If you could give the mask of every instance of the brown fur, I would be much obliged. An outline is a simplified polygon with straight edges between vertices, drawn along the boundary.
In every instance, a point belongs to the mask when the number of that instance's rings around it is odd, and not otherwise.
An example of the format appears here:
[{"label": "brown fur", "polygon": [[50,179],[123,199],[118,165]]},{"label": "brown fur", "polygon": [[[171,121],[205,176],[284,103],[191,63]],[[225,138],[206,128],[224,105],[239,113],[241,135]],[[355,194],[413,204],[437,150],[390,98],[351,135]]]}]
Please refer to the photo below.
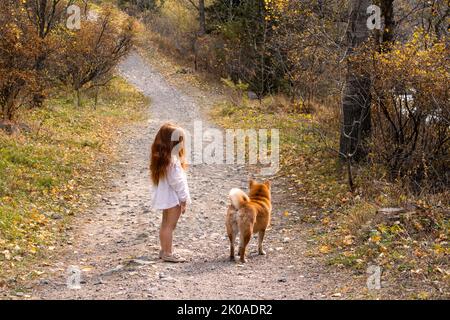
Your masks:
[{"label": "brown fur", "polygon": [[[272,205],[271,204],[271,197],[270,182],[258,183],[250,179],[249,186],[250,191],[248,196],[242,191],[238,189],[233,189],[230,193],[231,203],[227,210],[226,225],[227,231],[230,242],[230,260],[234,261],[235,253],[235,240],[238,233],[240,238],[239,251],[240,261],[245,263],[246,248],[253,234],[258,233],[259,238],[258,245],[258,254],[265,255],[262,244],[267,227],[270,225]],[[235,191],[233,195],[231,193]]]}]

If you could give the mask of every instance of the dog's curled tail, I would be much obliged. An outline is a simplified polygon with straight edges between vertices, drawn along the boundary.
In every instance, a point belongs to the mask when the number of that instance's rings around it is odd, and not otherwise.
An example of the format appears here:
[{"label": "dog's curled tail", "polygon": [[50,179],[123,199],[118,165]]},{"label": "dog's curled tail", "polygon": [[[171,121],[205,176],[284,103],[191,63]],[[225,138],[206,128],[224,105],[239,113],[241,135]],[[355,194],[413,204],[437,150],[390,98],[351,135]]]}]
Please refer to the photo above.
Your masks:
[{"label": "dog's curled tail", "polygon": [[236,188],[232,188],[229,193],[229,197],[231,201],[232,206],[237,210],[239,210],[242,206],[245,203],[250,201],[250,200],[246,193],[240,189]]}]

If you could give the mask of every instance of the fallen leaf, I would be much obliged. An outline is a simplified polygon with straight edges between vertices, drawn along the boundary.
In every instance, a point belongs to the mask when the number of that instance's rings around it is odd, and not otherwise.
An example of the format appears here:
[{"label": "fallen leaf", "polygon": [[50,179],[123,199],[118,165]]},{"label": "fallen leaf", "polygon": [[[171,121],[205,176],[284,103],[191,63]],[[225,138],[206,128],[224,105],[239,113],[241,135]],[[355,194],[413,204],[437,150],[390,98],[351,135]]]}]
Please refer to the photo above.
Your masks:
[{"label": "fallen leaf", "polygon": [[418,293],[417,297],[422,300],[424,300],[429,299],[430,295],[428,292],[423,291],[419,293]]},{"label": "fallen leaf", "polygon": [[326,254],[331,252],[331,247],[327,245],[324,245],[320,247],[319,250],[320,253]]},{"label": "fallen leaf", "polygon": [[372,242],[379,243],[381,240],[381,236],[377,234],[378,235],[375,235],[371,236],[370,241]]},{"label": "fallen leaf", "polygon": [[345,237],[343,241],[344,245],[348,245],[346,246],[353,244],[354,240],[353,241],[354,237],[350,235],[348,235],[346,236]]}]

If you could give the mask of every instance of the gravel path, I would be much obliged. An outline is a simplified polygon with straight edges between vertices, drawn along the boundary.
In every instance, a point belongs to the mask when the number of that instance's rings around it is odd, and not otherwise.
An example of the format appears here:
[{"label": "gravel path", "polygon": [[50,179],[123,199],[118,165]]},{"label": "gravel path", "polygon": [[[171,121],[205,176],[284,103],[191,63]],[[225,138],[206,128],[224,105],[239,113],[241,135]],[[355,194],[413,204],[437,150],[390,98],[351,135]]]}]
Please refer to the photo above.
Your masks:
[{"label": "gravel path", "polygon": [[[122,147],[123,158],[119,176],[111,185],[110,191],[102,196],[101,202],[96,209],[75,219],[72,244],[67,245],[61,257],[52,263],[44,279],[40,279],[32,289],[32,298],[50,299],[307,299],[328,298],[337,286],[315,262],[304,256],[306,249],[306,236],[297,222],[302,209],[290,202],[286,183],[280,178],[273,180],[273,222],[265,241],[267,256],[256,256],[256,238],[251,240],[248,263],[244,265],[228,261],[228,240],[225,233],[224,218],[226,211],[226,195],[231,187],[247,188],[247,182],[251,174],[243,167],[219,165],[199,165],[190,167],[188,177],[193,203],[179,221],[174,240],[176,250],[190,260],[185,264],[167,264],[158,260],[158,231],[161,213],[150,209],[150,188],[148,172],[149,147],[155,132],[164,121],[169,120],[177,122],[189,130],[195,120],[204,119],[193,95],[183,93],[171,85],[136,53],[131,55],[120,65],[120,73],[152,100],[148,123],[133,127]],[[68,289],[66,283],[66,270],[71,264],[81,270],[81,290]],[[282,215],[286,211],[292,214],[288,217]],[[203,120],[203,126],[213,126]]]}]

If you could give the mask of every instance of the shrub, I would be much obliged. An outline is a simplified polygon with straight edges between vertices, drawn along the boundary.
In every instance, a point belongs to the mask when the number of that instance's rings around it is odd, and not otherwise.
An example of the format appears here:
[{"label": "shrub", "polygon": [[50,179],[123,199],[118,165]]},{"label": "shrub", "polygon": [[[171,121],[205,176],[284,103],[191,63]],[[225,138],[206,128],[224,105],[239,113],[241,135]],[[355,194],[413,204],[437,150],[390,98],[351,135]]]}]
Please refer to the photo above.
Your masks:
[{"label": "shrub", "polygon": [[125,10],[129,13],[131,14],[135,14],[147,11],[155,11],[159,10],[164,3],[166,1],[162,0],[118,0],[118,3],[119,7]]},{"label": "shrub", "polygon": [[105,84],[110,80],[113,69],[119,62],[132,48],[135,35],[135,26],[132,18],[122,20],[109,9],[105,8],[98,18],[83,21],[81,30],[77,31],[64,30],[59,34],[60,40],[63,43],[64,51],[55,57],[55,64],[57,76],[60,82],[68,86],[74,90],[76,94],[77,105],[81,105],[80,92],[83,88],[89,88]]},{"label": "shrub", "polygon": [[409,180],[417,191],[420,186],[429,184],[435,188],[442,189],[449,186],[449,154],[450,140],[449,131],[450,109],[449,105],[450,93],[450,77],[448,48],[444,42],[440,42],[418,30],[407,44],[396,44],[387,52],[375,54],[370,64],[373,68],[372,90],[373,98],[372,108],[373,118],[372,157],[374,161],[383,163],[388,168],[390,177],[394,179],[399,178]]},{"label": "shrub", "polygon": [[42,88],[39,84],[41,80],[41,75],[35,70],[36,62],[42,47],[42,41],[35,32],[25,13],[21,9],[19,4],[14,1],[3,1],[0,5],[0,122],[9,122],[14,120],[19,109],[32,101],[35,94],[41,94]]},{"label": "shrub", "polygon": [[247,101],[247,92],[249,85],[245,83],[244,83],[240,80],[236,83],[235,83],[229,78],[226,79],[222,78],[222,83],[228,88],[229,94],[231,101],[235,106],[239,106],[243,104],[245,105]]}]

